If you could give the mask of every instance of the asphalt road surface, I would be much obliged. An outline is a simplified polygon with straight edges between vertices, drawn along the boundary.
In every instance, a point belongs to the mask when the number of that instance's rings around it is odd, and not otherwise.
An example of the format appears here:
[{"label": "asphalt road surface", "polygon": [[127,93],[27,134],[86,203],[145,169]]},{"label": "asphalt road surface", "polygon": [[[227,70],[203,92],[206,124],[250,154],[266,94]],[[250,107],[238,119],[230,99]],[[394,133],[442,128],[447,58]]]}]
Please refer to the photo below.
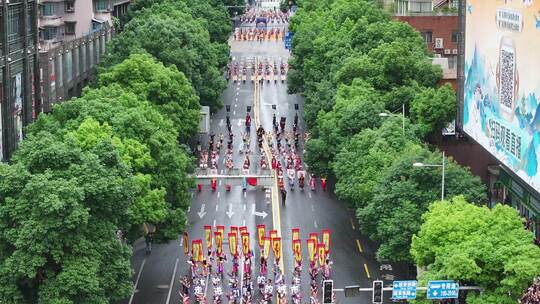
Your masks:
[{"label": "asphalt road surface", "polygon": [[[322,191],[319,183],[315,192],[309,189],[306,178],[306,190],[300,191],[297,186],[293,192],[289,188],[285,206],[271,200],[275,198],[263,187],[249,187],[245,193],[239,186],[227,191],[222,182],[218,182],[217,192],[212,192],[209,186],[204,186],[201,192],[193,191],[192,204],[188,213],[188,233],[190,239],[204,239],[204,225],[224,225],[227,234],[230,226],[247,226],[250,233],[251,246],[255,255],[253,262],[255,278],[258,271],[259,253],[256,236],[256,225],[265,224],[268,230],[274,228],[275,222],[280,225],[283,242],[283,260],[287,283],[290,283],[294,260],[292,252],[291,228],[300,228],[301,233],[304,267],[302,282],[303,303],[309,303],[309,277],[307,273],[307,239],[310,232],[317,232],[321,239],[321,229],[331,229],[331,242],[332,276],[335,288],[343,288],[349,285],[371,287],[373,279],[384,279],[386,286],[392,279],[400,277],[390,265],[382,265],[374,259],[374,247],[358,230],[359,226],[352,211],[348,210],[344,204],[338,201],[332,192],[330,183],[328,192]],[[181,303],[179,278],[189,273],[189,266],[179,239],[165,244],[154,244],[151,254],[145,253],[143,240],[134,245],[133,261],[135,290],[131,298],[121,302],[129,304],[158,304]],[[287,129],[291,130],[295,112],[300,116],[299,126],[301,133],[305,125],[301,118],[303,103],[302,97],[287,94],[287,83],[264,83],[260,88],[260,120],[266,130],[272,130],[272,115],[287,117]],[[246,83],[229,81],[228,87],[222,96],[225,106],[229,104],[234,136],[234,167],[241,168],[244,158],[238,151],[245,123],[247,106],[254,106],[254,85],[249,79]],[[231,41],[231,57],[235,60],[251,60],[268,58],[288,60],[289,52],[284,47],[283,41]],[[226,107],[211,116],[211,129],[217,139],[222,132],[227,142]],[[253,119],[251,137],[251,172],[257,172],[260,156],[256,146],[255,123]],[[365,292],[354,298],[345,298],[343,292],[336,292],[337,303],[371,303],[371,293]],[[207,300],[212,301],[212,284],[208,281]],[[224,148],[221,148],[219,172],[223,169]],[[223,252],[229,253],[228,244],[224,241]],[[272,214],[276,203],[279,208],[279,214]],[[209,138],[202,136],[204,149]],[[225,264],[226,271],[230,271],[231,262]],[[224,283],[224,293],[228,293],[228,287]]]}]

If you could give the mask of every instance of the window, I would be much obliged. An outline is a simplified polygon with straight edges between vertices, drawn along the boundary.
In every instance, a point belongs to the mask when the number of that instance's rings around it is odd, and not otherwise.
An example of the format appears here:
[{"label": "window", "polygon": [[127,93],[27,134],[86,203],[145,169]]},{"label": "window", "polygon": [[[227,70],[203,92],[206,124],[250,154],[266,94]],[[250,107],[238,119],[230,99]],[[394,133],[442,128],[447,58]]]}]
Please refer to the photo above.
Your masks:
[{"label": "window", "polygon": [[75,33],[75,28],[76,22],[65,22],[65,34],[70,35],[74,35]]},{"label": "window", "polygon": [[68,52],[64,54],[66,67],[66,81],[69,82],[72,80],[73,72],[72,58],[73,54],[72,52]]},{"label": "window", "polygon": [[43,3],[41,7],[41,12],[42,16],[54,16],[55,14],[55,3]]},{"label": "window", "polygon": [[447,57],[448,59],[448,65],[449,69],[455,69],[456,67],[457,56],[451,56]]},{"label": "window", "polygon": [[456,30],[455,29],[452,33],[452,41],[453,43],[457,43],[459,38],[459,32]]},{"label": "window", "polygon": [[422,31],[421,34],[422,37],[426,43],[432,43],[432,35],[433,35],[432,31],[428,30],[430,31]]},{"label": "window", "polygon": [[95,7],[97,11],[103,11],[107,10],[107,0],[97,0],[96,3]]},{"label": "window", "polygon": [[74,12],[75,8],[74,7],[74,0],[67,0],[65,3],[65,11],[68,12]]},{"label": "window", "polygon": [[52,40],[56,38],[57,36],[57,28],[55,27],[46,27],[42,29],[42,38],[45,40]]}]

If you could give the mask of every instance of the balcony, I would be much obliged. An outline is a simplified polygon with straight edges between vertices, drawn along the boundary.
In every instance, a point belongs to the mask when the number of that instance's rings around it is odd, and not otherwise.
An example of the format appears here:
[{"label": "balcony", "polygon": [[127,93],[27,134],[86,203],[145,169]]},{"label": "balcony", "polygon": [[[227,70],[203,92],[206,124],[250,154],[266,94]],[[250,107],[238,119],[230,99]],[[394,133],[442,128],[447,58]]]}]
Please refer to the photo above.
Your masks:
[{"label": "balcony", "polygon": [[53,16],[40,16],[39,21],[39,26],[42,27],[57,27],[63,25],[63,16],[59,16],[55,15]]}]

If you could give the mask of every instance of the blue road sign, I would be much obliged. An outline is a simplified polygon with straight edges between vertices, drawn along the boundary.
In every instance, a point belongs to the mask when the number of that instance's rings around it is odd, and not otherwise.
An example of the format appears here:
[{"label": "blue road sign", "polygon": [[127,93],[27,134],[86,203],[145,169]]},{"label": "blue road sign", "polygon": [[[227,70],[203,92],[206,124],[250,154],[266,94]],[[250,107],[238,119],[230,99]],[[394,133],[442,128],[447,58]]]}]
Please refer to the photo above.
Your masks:
[{"label": "blue road sign", "polygon": [[429,281],[428,285],[427,298],[430,299],[453,299],[458,298],[459,290],[459,284],[451,280],[446,280],[442,281]]},{"label": "blue road sign", "polygon": [[404,281],[393,281],[392,298],[394,300],[403,300],[416,299],[417,281],[415,280],[408,280]]},{"label": "blue road sign", "polygon": [[285,48],[287,49],[291,49],[292,45],[292,39],[294,35],[294,33],[292,32],[287,32],[285,36]]}]

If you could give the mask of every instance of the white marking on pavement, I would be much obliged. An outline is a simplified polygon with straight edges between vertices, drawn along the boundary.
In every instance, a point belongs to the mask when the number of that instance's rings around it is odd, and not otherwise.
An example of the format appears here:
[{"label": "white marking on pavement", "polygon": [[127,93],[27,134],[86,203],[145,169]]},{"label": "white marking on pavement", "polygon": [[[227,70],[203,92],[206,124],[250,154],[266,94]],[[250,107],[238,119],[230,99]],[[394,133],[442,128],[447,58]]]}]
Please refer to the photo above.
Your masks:
[{"label": "white marking on pavement", "polygon": [[245,203],[243,206],[243,210],[246,211],[247,207],[247,206]]},{"label": "white marking on pavement", "polygon": [[218,208],[219,206],[220,205],[216,204],[216,209],[215,207],[216,210],[214,211],[218,212]]},{"label": "white marking on pavement", "polygon": [[177,257],[175,264],[171,278],[171,279],[169,287],[168,295],[167,297],[166,304],[169,304],[171,296],[172,289],[174,284],[174,280],[178,264],[179,260]]},{"label": "white marking on pavement", "polygon": [[314,213],[315,209],[314,211],[314,205],[311,205],[311,208]]},{"label": "white marking on pavement", "polygon": [[191,193],[191,198],[195,197],[194,196],[194,193]]},{"label": "white marking on pavement", "polygon": [[314,221],[314,227],[317,228],[318,228],[318,226],[316,221]]},{"label": "white marking on pavement", "polygon": [[206,213],[205,210],[205,205],[204,202],[201,206],[201,210],[198,213],[199,217],[202,219]]},{"label": "white marking on pavement", "polygon": [[217,198],[221,197],[220,196],[220,192],[217,193]]},{"label": "white marking on pavement", "polygon": [[131,304],[132,303],[135,292],[137,289],[138,283],[142,272],[146,261],[146,259],[143,259],[141,266],[139,270],[139,272],[136,279],[134,287],[134,290],[132,294],[128,303],[129,304]]},{"label": "white marking on pavement", "polygon": [[236,115],[236,111],[234,109],[233,114],[234,115]]},{"label": "white marking on pavement", "polygon": [[221,186],[222,182],[222,180],[219,180],[219,186]]},{"label": "white marking on pavement", "polygon": [[191,206],[189,206],[187,210],[188,214],[190,212],[191,208]]},{"label": "white marking on pavement", "polygon": [[232,216],[234,213],[232,210],[232,205],[233,204],[229,203],[228,211],[226,213],[229,218],[232,218]]},{"label": "white marking on pavement", "polygon": [[246,194],[247,195],[245,190],[243,193],[244,198],[246,198]]},{"label": "white marking on pavement", "polygon": [[310,198],[312,198],[312,196],[311,192],[308,192],[309,199]]},{"label": "white marking on pavement", "polygon": [[213,227],[216,227],[216,219],[214,219],[213,222]]},{"label": "white marking on pavement", "polygon": [[246,226],[246,221],[247,220],[243,219],[243,225],[241,226]]}]

